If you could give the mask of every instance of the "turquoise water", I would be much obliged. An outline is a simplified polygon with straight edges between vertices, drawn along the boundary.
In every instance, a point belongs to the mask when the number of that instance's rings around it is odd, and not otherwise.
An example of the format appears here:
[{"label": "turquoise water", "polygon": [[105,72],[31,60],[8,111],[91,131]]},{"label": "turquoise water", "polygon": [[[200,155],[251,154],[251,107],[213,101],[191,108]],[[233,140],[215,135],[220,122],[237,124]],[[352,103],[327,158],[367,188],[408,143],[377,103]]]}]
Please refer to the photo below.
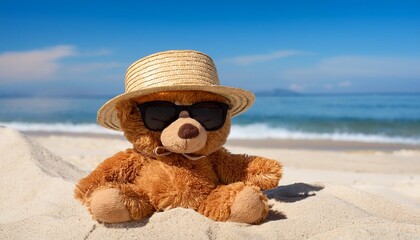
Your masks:
[{"label": "turquoise water", "polygon": [[237,119],[234,123],[241,124],[251,124],[260,122],[266,124],[270,127],[287,129],[291,131],[299,131],[317,133],[345,133],[378,134],[389,136],[411,137],[416,138],[420,137],[420,95],[354,95],[350,96],[315,96],[295,97],[259,98],[252,109],[242,117]]},{"label": "turquoise water", "polygon": [[[378,94],[374,95],[308,95],[285,97],[264,97],[258,96],[256,102],[249,111],[233,119],[231,138],[269,138],[322,139],[380,142],[420,143],[420,94]],[[27,131],[53,131],[76,132],[103,132],[102,128],[95,124],[97,111],[109,98],[77,98],[49,99],[27,98],[0,99],[0,125],[4,125]]]}]

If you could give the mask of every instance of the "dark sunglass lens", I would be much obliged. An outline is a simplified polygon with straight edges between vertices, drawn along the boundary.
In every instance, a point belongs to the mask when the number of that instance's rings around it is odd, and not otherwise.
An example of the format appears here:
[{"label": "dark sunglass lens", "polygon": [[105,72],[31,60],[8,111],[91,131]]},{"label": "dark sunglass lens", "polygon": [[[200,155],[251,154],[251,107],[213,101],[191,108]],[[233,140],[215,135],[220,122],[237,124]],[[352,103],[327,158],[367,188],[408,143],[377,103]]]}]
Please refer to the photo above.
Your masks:
[{"label": "dark sunglass lens", "polygon": [[193,105],[190,112],[192,118],[196,119],[206,130],[216,130],[222,127],[225,121],[227,109],[228,109],[227,105],[222,103],[212,102],[204,102],[198,103]]},{"label": "dark sunglass lens", "polygon": [[144,116],[142,116],[144,123],[149,130],[153,130],[157,131],[162,130],[172,122],[176,116],[176,110],[175,106],[171,103],[167,102],[153,102],[151,103],[147,103],[144,108],[143,112]]}]

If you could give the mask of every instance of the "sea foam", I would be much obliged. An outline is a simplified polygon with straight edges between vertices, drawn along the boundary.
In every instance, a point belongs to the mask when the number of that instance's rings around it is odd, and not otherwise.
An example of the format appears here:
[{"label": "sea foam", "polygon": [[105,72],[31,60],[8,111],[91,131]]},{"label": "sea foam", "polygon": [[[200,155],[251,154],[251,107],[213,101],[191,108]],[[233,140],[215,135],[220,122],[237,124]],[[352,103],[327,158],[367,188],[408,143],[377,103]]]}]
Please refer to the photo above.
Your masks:
[{"label": "sea foam", "polygon": [[[356,142],[388,143],[416,145],[420,143],[420,138],[411,138],[396,136],[388,136],[380,134],[373,134],[351,133],[342,132],[324,133],[307,132],[291,130],[277,127],[272,127],[263,123],[258,124],[240,125],[233,125],[230,134],[229,139],[283,139],[306,140],[324,140]],[[122,135],[121,132],[107,129],[93,123],[84,123],[80,124],[68,123],[36,123],[14,122],[4,123],[6,122],[0,122],[0,126],[10,127],[25,132],[51,132],[74,133],[86,133],[103,134]]]},{"label": "sea foam", "polygon": [[7,123],[3,122],[0,122],[0,126],[3,126],[19,130],[25,132],[51,132],[74,133],[83,133],[106,134],[111,134],[115,135],[122,134],[121,132],[108,129],[102,127],[97,124],[93,123],[84,123],[80,124],[68,123],[35,123],[15,122],[11,122]]},{"label": "sea foam", "polygon": [[420,144],[420,138],[409,138],[397,136],[387,136],[380,134],[373,134],[351,133],[342,132],[324,133],[307,132],[291,130],[283,128],[271,127],[266,124],[260,123],[262,124],[236,125],[232,126],[230,137],[232,139],[284,139],[307,140],[323,140],[342,141],[361,142],[384,143],[389,143],[410,144],[415,145]]}]

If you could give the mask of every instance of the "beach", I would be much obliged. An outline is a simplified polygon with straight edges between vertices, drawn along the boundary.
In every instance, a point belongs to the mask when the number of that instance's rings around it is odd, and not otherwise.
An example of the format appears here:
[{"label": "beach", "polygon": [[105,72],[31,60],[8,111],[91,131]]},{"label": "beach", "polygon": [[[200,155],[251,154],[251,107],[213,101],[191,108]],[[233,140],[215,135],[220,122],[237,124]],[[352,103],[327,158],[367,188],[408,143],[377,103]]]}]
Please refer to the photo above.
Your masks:
[{"label": "beach", "polygon": [[191,210],[179,208],[157,213],[142,221],[120,224],[103,224],[93,221],[83,206],[73,198],[73,189],[76,181],[90,172],[103,160],[117,152],[130,147],[129,142],[119,135],[42,132],[29,132],[23,133],[7,128],[0,128],[1,176],[1,184],[0,239],[138,239],[304,239],[420,239],[420,150],[417,145],[349,142],[268,139],[260,140],[229,140],[225,146],[232,152],[264,156],[280,161],[284,167],[284,174],[278,187],[265,192],[269,199],[270,211],[268,218],[260,225],[214,222]]},{"label": "beach", "polygon": [[420,1],[213,1],[117,2],[74,1],[70,3],[29,1],[1,1],[0,28],[3,35],[0,48],[0,240],[55,239],[65,240],[128,239],[288,240],[313,239],[420,240]]}]

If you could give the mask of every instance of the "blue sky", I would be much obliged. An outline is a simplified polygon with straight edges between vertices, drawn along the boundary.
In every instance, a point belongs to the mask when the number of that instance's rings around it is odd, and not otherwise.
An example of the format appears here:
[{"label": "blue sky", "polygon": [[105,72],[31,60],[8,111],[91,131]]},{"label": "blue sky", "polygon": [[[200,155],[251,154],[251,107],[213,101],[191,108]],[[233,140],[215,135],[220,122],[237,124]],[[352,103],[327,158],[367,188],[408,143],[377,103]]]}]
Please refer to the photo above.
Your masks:
[{"label": "blue sky", "polygon": [[125,69],[134,61],[151,53],[172,49],[193,49],[205,52],[215,59],[222,84],[256,91],[279,88],[306,93],[400,92],[420,92],[420,1],[244,1],[72,1],[0,1],[0,95],[31,94],[40,96],[65,95],[115,95],[123,91]]}]

